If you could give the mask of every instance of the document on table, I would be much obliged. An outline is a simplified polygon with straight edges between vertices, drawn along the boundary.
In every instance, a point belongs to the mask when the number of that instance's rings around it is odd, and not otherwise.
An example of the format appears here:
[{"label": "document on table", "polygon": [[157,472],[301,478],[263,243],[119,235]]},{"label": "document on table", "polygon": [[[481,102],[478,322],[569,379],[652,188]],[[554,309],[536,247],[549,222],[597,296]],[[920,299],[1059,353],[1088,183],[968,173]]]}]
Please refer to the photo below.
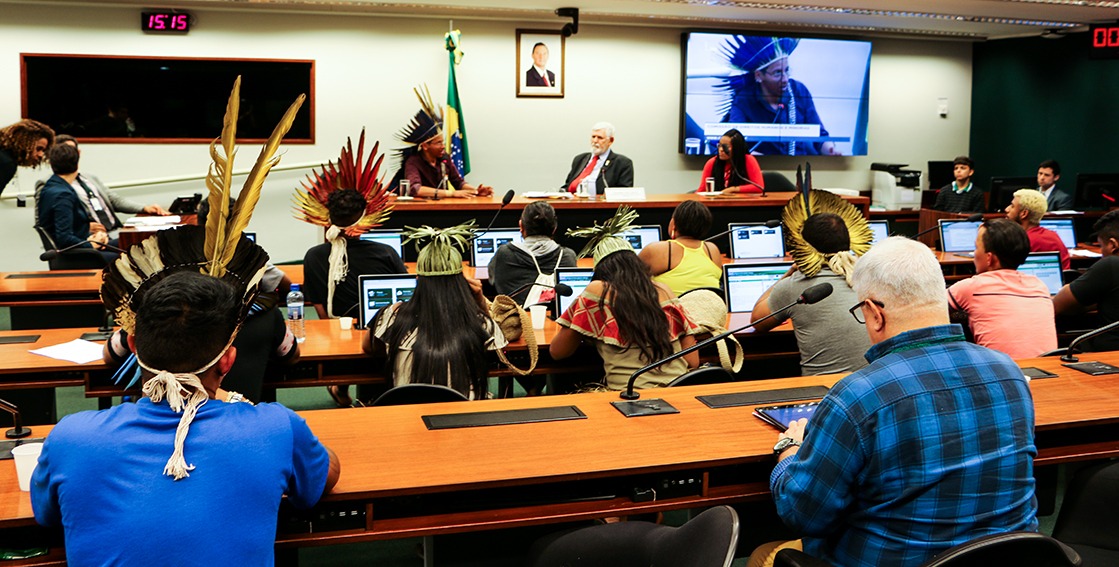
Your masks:
[{"label": "document on table", "polygon": [[69,342],[29,351],[31,353],[55,359],[68,361],[80,364],[86,364],[97,360],[101,360],[103,345],[80,339],[76,339]]}]

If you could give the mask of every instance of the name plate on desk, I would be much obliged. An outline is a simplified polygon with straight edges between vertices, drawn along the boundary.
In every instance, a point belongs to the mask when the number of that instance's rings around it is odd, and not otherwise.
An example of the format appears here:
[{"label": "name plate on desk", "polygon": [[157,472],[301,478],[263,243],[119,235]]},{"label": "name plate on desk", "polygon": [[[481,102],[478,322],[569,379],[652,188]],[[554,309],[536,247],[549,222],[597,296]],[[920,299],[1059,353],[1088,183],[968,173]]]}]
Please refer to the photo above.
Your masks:
[{"label": "name plate on desk", "polygon": [[557,406],[553,407],[480,412],[435,415],[421,416],[428,430],[492,426],[567,420],[587,419],[586,415],[575,406]]},{"label": "name plate on desk", "polygon": [[801,387],[725,394],[698,396],[697,399],[712,409],[721,408],[768,404],[821,398],[828,393],[829,388],[822,386]]},{"label": "name plate on desk", "polygon": [[620,201],[642,201],[646,200],[646,193],[644,187],[607,187],[604,192],[605,200],[609,202]]}]

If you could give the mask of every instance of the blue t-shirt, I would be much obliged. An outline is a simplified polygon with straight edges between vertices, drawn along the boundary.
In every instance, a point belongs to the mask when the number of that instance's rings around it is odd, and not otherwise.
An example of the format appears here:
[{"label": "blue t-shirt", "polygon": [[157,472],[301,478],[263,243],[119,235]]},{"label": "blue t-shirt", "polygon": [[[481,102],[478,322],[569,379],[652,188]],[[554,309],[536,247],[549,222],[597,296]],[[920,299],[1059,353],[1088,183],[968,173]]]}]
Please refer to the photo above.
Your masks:
[{"label": "blue t-shirt", "polygon": [[329,466],[328,453],[300,416],[278,404],[223,403],[211,400],[200,407],[187,435],[184,448],[185,461],[197,467],[178,482],[162,472],[173,451],[175,433],[181,414],[173,412],[165,402],[155,404],[147,397],[135,404],[123,404],[108,410],[83,412],[64,418],[48,436],[32,480],[31,497],[36,519],[42,525],[63,527],[69,565],[272,565],[280,499],[285,493],[297,508],[313,507],[324,490]]}]

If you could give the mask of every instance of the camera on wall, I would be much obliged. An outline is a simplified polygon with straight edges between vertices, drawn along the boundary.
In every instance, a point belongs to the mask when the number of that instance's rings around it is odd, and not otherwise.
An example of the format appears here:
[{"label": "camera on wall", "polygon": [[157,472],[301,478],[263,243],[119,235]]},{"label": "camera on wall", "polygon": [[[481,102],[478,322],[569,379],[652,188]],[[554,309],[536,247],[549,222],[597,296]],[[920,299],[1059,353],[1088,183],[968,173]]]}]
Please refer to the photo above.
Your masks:
[{"label": "camera on wall", "polygon": [[565,17],[572,18],[572,22],[564,25],[561,32],[564,37],[570,37],[578,32],[579,8],[573,7],[564,7],[555,10],[555,14],[560,17]]}]

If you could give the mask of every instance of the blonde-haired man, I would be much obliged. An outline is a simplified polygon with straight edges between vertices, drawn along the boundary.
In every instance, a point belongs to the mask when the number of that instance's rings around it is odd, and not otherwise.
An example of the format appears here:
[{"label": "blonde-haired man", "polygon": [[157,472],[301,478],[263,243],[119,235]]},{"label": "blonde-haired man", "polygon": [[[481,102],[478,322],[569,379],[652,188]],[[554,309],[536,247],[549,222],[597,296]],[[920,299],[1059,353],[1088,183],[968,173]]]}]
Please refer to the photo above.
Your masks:
[{"label": "blonde-haired man", "polygon": [[1040,226],[1040,221],[1048,210],[1046,198],[1037,190],[1024,188],[1016,191],[1012,201],[1005,210],[1007,217],[1021,226],[1026,230],[1030,243],[1030,252],[1059,252],[1062,271],[1070,268],[1070,260],[1068,250],[1059,236],[1054,232]]}]

